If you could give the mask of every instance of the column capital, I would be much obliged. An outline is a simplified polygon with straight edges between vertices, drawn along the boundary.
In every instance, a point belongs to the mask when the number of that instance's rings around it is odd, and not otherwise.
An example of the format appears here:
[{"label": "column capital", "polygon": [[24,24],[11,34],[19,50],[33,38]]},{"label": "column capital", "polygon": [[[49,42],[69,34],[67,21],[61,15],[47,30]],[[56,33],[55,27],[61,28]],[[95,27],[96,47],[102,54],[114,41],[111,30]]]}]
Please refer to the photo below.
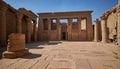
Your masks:
[{"label": "column capital", "polygon": [[27,21],[30,22],[31,22],[31,19],[30,18],[26,18]]},{"label": "column capital", "polygon": [[68,18],[68,22],[72,22],[72,18]]},{"label": "column capital", "polygon": [[18,19],[19,17],[21,19],[23,16],[23,14],[21,13],[16,13]]},{"label": "column capital", "polygon": [[60,18],[56,18],[56,22],[59,23],[60,23]]},{"label": "column capital", "polygon": [[104,15],[103,15],[100,17],[102,21],[103,20],[107,20],[108,16],[106,14]]},{"label": "column capital", "polygon": [[2,11],[6,11],[8,9],[8,5],[3,2],[0,2],[0,6],[1,4],[0,8]]},{"label": "column capital", "polygon": [[81,21],[82,18],[80,17],[79,16],[78,21]]},{"label": "column capital", "polygon": [[94,22],[99,22],[99,19],[94,19]]}]

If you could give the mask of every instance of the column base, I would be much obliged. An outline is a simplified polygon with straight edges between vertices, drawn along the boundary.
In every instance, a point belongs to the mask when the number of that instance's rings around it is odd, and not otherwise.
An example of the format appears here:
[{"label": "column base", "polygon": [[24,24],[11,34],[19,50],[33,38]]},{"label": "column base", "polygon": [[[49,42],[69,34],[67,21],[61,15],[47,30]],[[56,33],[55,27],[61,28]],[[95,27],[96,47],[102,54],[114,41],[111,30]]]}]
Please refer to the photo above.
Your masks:
[{"label": "column base", "polygon": [[29,51],[26,47],[26,49],[19,51],[13,52],[9,52],[7,51],[3,52],[3,53],[2,57],[5,58],[16,58],[29,54]]},{"label": "column base", "polygon": [[94,42],[99,42],[99,40],[94,40]]}]

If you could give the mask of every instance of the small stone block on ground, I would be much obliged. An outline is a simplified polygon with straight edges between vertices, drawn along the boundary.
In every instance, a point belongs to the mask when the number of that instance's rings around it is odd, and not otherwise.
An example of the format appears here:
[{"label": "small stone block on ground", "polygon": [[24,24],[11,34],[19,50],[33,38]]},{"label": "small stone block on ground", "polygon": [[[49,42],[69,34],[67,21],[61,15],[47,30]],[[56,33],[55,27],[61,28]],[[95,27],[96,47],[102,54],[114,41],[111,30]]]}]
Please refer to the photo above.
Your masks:
[{"label": "small stone block on ground", "polygon": [[24,34],[16,33],[11,33],[13,34],[9,35],[9,39],[8,44],[7,51],[3,52],[3,58],[14,58],[23,56],[29,53],[29,51],[26,47],[25,49],[25,35]]}]

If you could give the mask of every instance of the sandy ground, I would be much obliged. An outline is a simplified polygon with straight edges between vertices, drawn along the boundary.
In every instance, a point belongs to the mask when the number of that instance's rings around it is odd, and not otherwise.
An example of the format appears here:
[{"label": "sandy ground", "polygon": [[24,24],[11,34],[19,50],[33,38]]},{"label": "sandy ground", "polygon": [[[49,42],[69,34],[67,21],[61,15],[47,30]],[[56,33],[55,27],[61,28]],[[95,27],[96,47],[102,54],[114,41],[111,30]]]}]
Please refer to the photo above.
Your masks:
[{"label": "sandy ground", "polygon": [[117,57],[118,47],[112,44],[107,44],[91,42],[72,42],[63,41],[59,42],[48,42],[50,43],[44,42],[37,42],[29,44],[28,43],[26,47],[29,48],[30,54],[19,58],[13,59],[0,59],[0,69],[120,69],[120,60],[116,59]]}]

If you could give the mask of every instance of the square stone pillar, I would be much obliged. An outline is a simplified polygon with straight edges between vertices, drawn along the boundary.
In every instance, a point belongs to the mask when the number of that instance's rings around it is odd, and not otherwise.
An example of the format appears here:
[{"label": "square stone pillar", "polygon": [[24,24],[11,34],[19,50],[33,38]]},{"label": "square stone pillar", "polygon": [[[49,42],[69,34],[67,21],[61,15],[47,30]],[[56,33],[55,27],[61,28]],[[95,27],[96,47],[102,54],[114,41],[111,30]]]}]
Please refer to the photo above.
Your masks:
[{"label": "square stone pillar", "polygon": [[68,40],[72,40],[72,18],[69,18],[68,21],[68,29],[67,27],[68,35]]},{"label": "square stone pillar", "polygon": [[60,31],[61,33],[60,26],[60,18],[58,18],[56,19],[57,25],[57,33],[58,41],[61,40],[61,35]]},{"label": "square stone pillar", "polygon": [[78,18],[78,27],[79,33],[78,31],[79,35],[78,33],[79,37],[78,35],[78,40],[81,40],[81,35],[80,37],[81,33],[81,18]]},{"label": "square stone pillar", "polygon": [[88,16],[87,17],[87,26],[86,24],[87,28],[86,26],[87,30],[87,40],[91,41],[94,40],[94,36],[93,35],[94,33],[92,23],[92,16],[90,15]]},{"label": "square stone pillar", "polygon": [[51,19],[49,17],[48,22],[48,41],[52,40],[50,39],[51,35],[50,33],[51,31]]},{"label": "square stone pillar", "polygon": [[99,21],[100,20],[96,19],[94,21],[94,41],[97,42],[99,41],[98,32],[98,25]]},{"label": "square stone pillar", "polygon": [[29,53],[28,49],[26,48],[25,47],[25,35],[23,34],[17,33],[13,33],[9,35],[9,39],[8,44],[7,51],[3,52],[3,58],[14,58],[23,56]]},{"label": "square stone pillar", "polygon": [[41,41],[42,41],[42,37],[43,27],[43,19],[39,19],[38,28],[38,40]]},{"label": "square stone pillar", "polygon": [[22,33],[22,22],[23,14],[21,13],[17,13],[17,33]]},{"label": "square stone pillar", "polygon": [[27,39],[27,43],[30,43],[31,41],[31,30],[32,26],[31,25],[32,23],[30,22],[32,22],[30,18],[26,18],[27,20],[27,36],[26,34]]},{"label": "square stone pillar", "polygon": [[7,10],[6,6],[2,6],[2,9],[0,6],[1,10],[0,14],[1,16],[1,18],[0,25],[1,23],[0,28],[0,34],[1,32],[0,37],[0,46],[6,46],[7,44],[6,31],[6,14]]},{"label": "square stone pillar", "polygon": [[102,17],[101,18],[101,25],[102,37],[102,41],[103,43],[107,43],[107,26],[106,19],[108,19],[104,16]]},{"label": "square stone pillar", "polygon": [[37,41],[37,31],[36,28],[37,30],[36,25],[37,24],[35,20],[34,22],[33,33],[34,37],[34,41]]}]

